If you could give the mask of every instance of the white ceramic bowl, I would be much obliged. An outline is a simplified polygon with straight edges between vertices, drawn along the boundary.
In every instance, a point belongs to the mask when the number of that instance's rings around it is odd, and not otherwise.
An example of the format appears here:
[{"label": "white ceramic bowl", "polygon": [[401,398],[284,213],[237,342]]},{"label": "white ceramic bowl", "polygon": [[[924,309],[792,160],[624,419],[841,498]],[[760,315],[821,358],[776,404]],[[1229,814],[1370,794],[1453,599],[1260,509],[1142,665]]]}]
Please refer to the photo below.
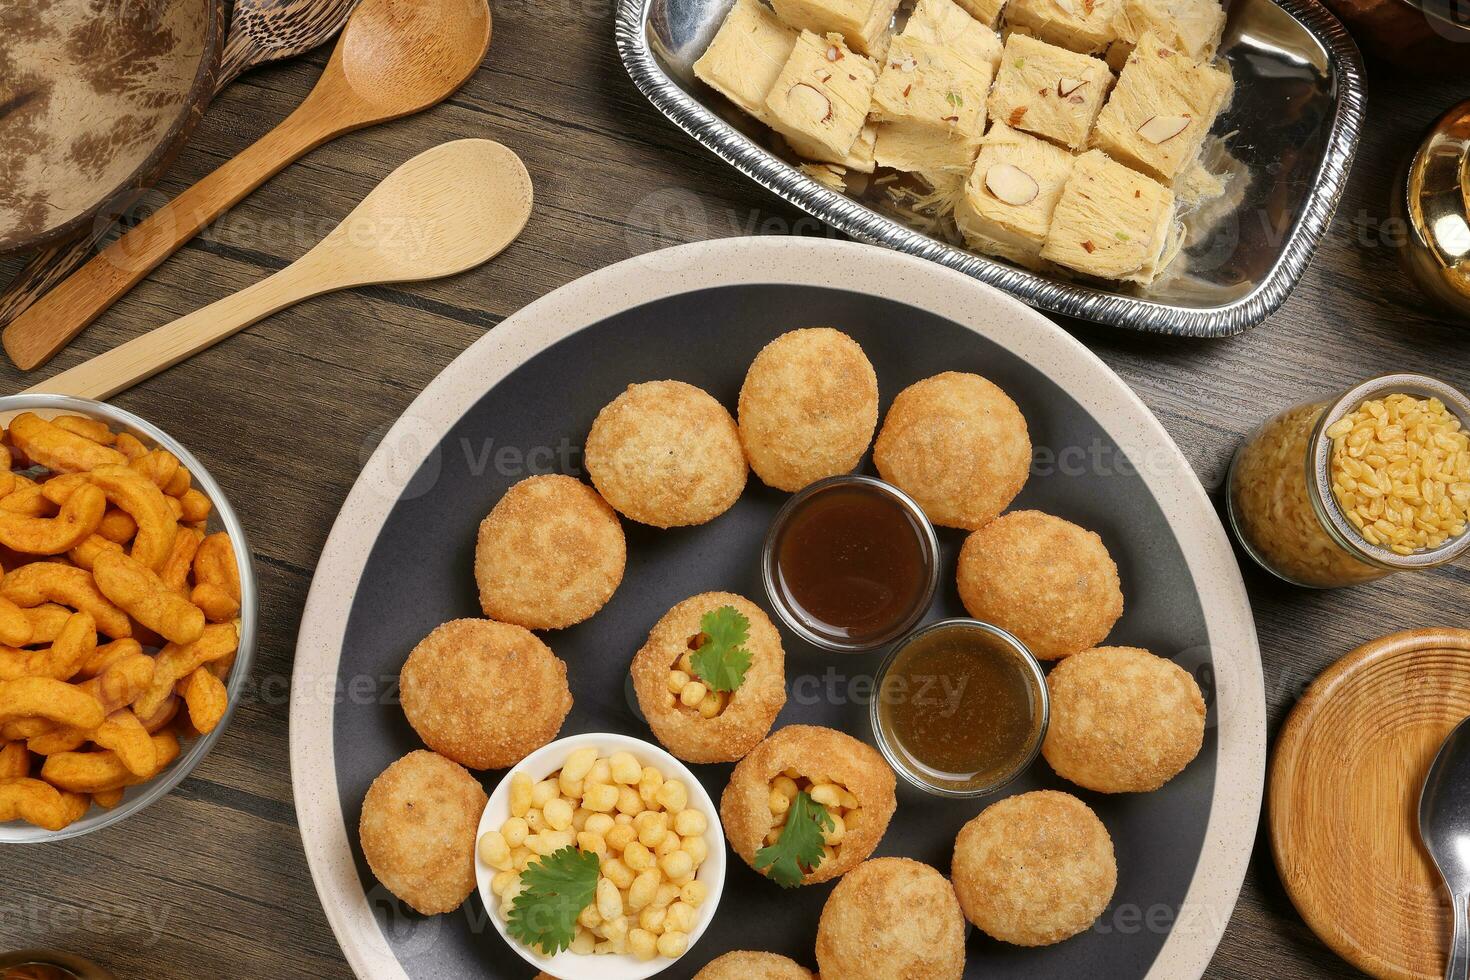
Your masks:
[{"label": "white ceramic bowl", "polygon": [[[490,830],[498,830],[510,816],[509,789],[513,774],[524,771],[537,783],[561,768],[572,751],[595,745],[603,757],[622,750],[631,753],[642,765],[657,768],[667,778],[681,779],[689,790],[689,805],[705,813],[708,824],[705,836],[709,854],[695,877],[708,887],[708,896],[700,908],[697,923],[689,935],[688,949],[692,950],[713,919],[723,888],[726,869],[726,848],[717,806],[691,771],[666,751],[648,742],[627,736],[607,733],[590,733],[559,739],[538,750],[508,771],[490,797],[477,832],[477,838]],[[660,956],[643,963],[631,955],[582,955],[566,950],[550,958],[510,937],[500,910],[501,900],[490,891],[490,882],[496,871],[481,860],[476,850],[476,874],[479,894],[497,931],[530,965],[562,980],[644,980],[668,968],[675,960]]]}]

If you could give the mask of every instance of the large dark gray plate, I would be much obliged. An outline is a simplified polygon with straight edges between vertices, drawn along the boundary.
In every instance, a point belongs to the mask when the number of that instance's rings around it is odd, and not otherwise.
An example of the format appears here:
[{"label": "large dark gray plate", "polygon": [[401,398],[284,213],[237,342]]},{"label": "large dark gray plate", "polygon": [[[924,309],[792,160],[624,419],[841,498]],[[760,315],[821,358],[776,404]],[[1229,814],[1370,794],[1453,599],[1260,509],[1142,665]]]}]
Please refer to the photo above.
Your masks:
[{"label": "large dark gray plate", "polygon": [[[598,409],[631,382],[674,377],[698,385],[733,407],[745,369],[759,348],[782,331],[810,324],[834,324],[859,340],[877,369],[884,408],[905,385],[946,369],[981,372],[1012,394],[1029,420],[1039,460],[1018,504],[1065,516],[1102,534],[1119,563],[1129,604],[1110,641],[1147,647],[1185,664],[1211,696],[1212,713],[1203,752],[1184,774],[1153,795],[1112,797],[1083,793],[1113,835],[1121,873],[1114,901],[1093,930],[1054,948],[1020,950],[971,933],[967,976],[1145,976],[1158,959],[1195,883],[1220,779],[1221,741],[1214,711],[1219,640],[1202,603],[1198,562],[1192,567],[1156,487],[1162,458],[1142,458],[1069,392],[1066,384],[1005,345],[934,312],[865,290],[770,282],[681,290],[598,319],[539,349],[471,402],[442,432],[409,413],[412,442],[396,501],[378,500],[385,512],[352,589],[333,602],[344,615],[336,677],[341,689],[327,730],[312,736],[331,748],[331,776],[295,754],[296,780],[340,800],[339,827],[355,828],[366,787],[390,762],[421,745],[397,708],[392,684],[409,648],[448,618],[480,615],[471,571],[476,525],[511,484],[534,472],[581,473],[580,445]],[[562,732],[609,731],[650,738],[627,687],[627,665],[654,622],[674,603],[700,591],[728,588],[767,606],[757,569],[762,536],[785,496],[753,481],[732,511],[703,527],[662,532],[628,522],[629,563],[623,585],[604,610],[587,623],[545,638],[568,664],[575,706]],[[458,913],[427,921],[407,911],[376,883],[349,832],[351,860],[338,863],[332,878],[367,899],[382,942],[408,977],[520,977],[529,971],[492,929],[477,895]],[[764,947],[813,965],[812,943],[828,884],[784,893],[734,859],[719,912],[707,935],[666,975],[685,977],[722,951]],[[776,724],[821,723],[870,739],[864,686],[883,656],[826,654],[784,633],[790,698]],[[939,801],[901,786],[897,814],[877,854],[913,856],[947,872],[954,834],[985,802]],[[1070,788],[1040,762],[1006,792]],[[948,570],[929,617],[963,614]],[[329,549],[303,626],[302,659],[322,653],[310,640]],[[730,766],[694,766],[712,797],[723,791]],[[940,529],[945,568],[951,569],[962,536]],[[1257,656],[1248,627],[1228,656]],[[304,741],[307,711],[293,711],[293,746]],[[305,806],[302,821],[311,856],[315,815]],[[823,248],[865,256],[877,250],[827,243]],[[1253,762],[1247,780],[1259,790],[1260,768]],[[966,292],[990,299],[988,290],[966,282]],[[1234,692],[1248,703],[1261,695],[1258,689]],[[305,693],[298,666],[297,709]]]}]

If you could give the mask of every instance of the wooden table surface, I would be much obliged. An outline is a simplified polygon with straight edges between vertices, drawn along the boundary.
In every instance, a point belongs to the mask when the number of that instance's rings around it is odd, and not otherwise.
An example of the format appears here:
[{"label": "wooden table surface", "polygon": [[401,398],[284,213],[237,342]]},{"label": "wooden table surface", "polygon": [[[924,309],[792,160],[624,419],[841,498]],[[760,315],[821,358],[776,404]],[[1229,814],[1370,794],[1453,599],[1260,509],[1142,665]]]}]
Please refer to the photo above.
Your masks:
[{"label": "wooden table surface", "polygon": [[[491,265],[448,281],[336,294],[285,312],[114,399],[186,441],[225,488],[252,537],[261,591],[261,639],[249,696],[212,754],[176,792],[121,827],[60,845],[0,849],[0,949],[47,945],[86,954],[137,980],[208,977],[337,978],[351,975],[317,901],[295,823],[288,769],[287,715],[295,634],[312,571],[338,509],[375,442],[425,384],[483,332],[555,287],[621,259],[682,241],[747,234],[829,234],[809,218],[738,176],[656,114],[627,80],[613,51],[610,5],[569,0],[510,0],[495,6],[494,42],[485,65],[459,94],[426,114],[346,136],[286,170],[157,271],[41,372],[31,376],[0,366],[0,390],[14,390],[255,281],[300,255],[396,165],[438,142],[465,137],[497,138],[521,154],[536,183],[536,211],[523,237]],[[1470,386],[1470,332],[1434,317],[1396,266],[1387,203],[1392,176],[1427,124],[1465,93],[1450,84],[1400,79],[1374,64],[1365,138],[1336,220],[1300,287],[1275,317],[1245,337],[1215,342],[1167,340],[1075,323],[1064,324],[1108,362],[1156,412],[1213,493],[1240,436],[1274,410],[1392,368],[1420,370]],[[1400,629],[1464,623],[1468,571],[1462,566],[1322,595],[1283,587],[1252,567],[1245,572],[1258,621],[1272,733],[1318,670],[1363,641]],[[1251,978],[1354,975],[1307,930],[1282,889],[1267,847],[1259,841],[1240,901],[1211,969],[1211,976]],[[326,55],[245,76],[215,104],[162,188],[175,193],[241,150],[287,114],[313,85]],[[19,264],[0,260],[0,277]]]}]

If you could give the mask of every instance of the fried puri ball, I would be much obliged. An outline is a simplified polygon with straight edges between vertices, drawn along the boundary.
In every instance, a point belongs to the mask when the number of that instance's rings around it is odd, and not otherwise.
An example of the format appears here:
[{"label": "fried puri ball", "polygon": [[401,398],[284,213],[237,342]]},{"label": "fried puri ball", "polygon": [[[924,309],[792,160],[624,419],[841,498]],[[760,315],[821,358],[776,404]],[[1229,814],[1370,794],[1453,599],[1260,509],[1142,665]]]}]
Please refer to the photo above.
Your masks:
[{"label": "fried puri ball", "polygon": [[694,980],[813,980],[813,973],[787,957],[767,952],[731,951],[710,962],[695,975]]},{"label": "fried puri ball", "polygon": [[604,407],[595,419],[585,446],[585,462],[593,483],[609,504],[631,520],[661,528],[703,524],[722,514],[736,502],[746,484],[747,466],[737,427],[727,410],[707,392],[680,381],[657,381],[633,385]]},{"label": "fried puri ball", "polygon": [[757,851],[780,840],[792,798],[805,791],[833,817],[834,829],[824,833],[825,845],[822,862],[804,875],[801,884],[813,884],[837,878],[868,858],[882,838],[896,808],[895,775],[876,749],[842,732],[822,727],[790,724],[767,737],[736,765],[721,799],[720,815],[729,844],[754,869]]},{"label": "fried puri ball", "polygon": [[1207,708],[1195,679],[1177,664],[1142,649],[1127,647],[1099,647],[1071,657],[1055,667],[1047,677],[1051,715],[1042,753],[1057,774],[1084,788],[1107,793],[1154,791],[1182,771],[1198,755],[1203,738]]},{"label": "fried puri ball", "polygon": [[1117,870],[1111,838],[1103,824],[1086,804],[1069,794],[1055,791],[1034,791],[996,802],[970,821],[958,833],[952,865],[953,885],[967,919],[991,937],[1020,946],[1051,945],[1088,929],[1108,905],[1116,886]]},{"label": "fried puri ball", "polygon": [[892,980],[896,978],[923,978],[927,980],[958,980],[963,976],[965,961],[965,927],[962,912],[950,882],[933,867],[907,858],[885,857],[864,862],[849,872],[833,889],[822,910],[816,940],[816,955],[821,975],[846,980]]},{"label": "fried puri ball", "polygon": [[364,798],[359,827],[361,847],[373,874],[391,893],[425,916],[444,913],[457,909],[476,887],[474,852],[479,821],[488,799],[478,781],[462,767],[434,752],[417,750],[396,761],[375,779]]},{"label": "fried puri ball", "polygon": [[901,488],[918,502],[934,524],[971,530],[983,527],[1003,511],[1019,493],[1029,475],[1033,449],[1025,420],[1017,406],[1003,390],[977,374],[946,372],[915,383],[899,393],[889,409],[874,448],[874,462],[884,480]]},{"label": "fried puri ball", "polygon": [[[747,599],[731,593],[715,592],[700,594],[677,604],[658,621],[632,662],[631,671],[638,702],[656,737],[674,756],[691,763],[731,762],[742,758],[765,737],[786,700],[783,648],[778,631],[761,609]],[[710,690],[692,668],[691,658],[704,638],[700,622],[705,613],[731,606],[750,623],[745,647],[751,661],[740,686],[732,694]]]},{"label": "fried puri ball", "polygon": [[482,522],[477,539],[475,569],[482,609],[488,618],[532,629],[559,629],[586,620],[603,607],[621,582],[626,560],[625,538],[616,514],[594,489],[571,477],[560,475],[531,476],[510,488]]},{"label": "fried puri ball", "polygon": [[1014,633],[1039,659],[1053,660],[1069,656],[1102,643],[1122,614],[1124,603],[1117,567],[1099,535],[1057,517],[1037,511],[1018,511],[1004,515],[969,535],[962,548],[957,571],[959,595],[969,615]]},{"label": "fried puri ball", "polygon": [[447,622],[430,633],[411,652],[400,673],[400,703],[412,727],[430,748],[470,769],[505,769],[555,738],[572,706],[565,664],[533,634],[519,626],[474,618]]},{"label": "fried puri ball", "polygon": [[853,471],[871,442],[878,418],[878,388],[875,370],[856,341],[837,330],[823,327],[794,330],[778,337],[761,349],[747,372],[738,400],[739,433],[752,469],[763,482],[776,489],[793,492],[821,479]]}]

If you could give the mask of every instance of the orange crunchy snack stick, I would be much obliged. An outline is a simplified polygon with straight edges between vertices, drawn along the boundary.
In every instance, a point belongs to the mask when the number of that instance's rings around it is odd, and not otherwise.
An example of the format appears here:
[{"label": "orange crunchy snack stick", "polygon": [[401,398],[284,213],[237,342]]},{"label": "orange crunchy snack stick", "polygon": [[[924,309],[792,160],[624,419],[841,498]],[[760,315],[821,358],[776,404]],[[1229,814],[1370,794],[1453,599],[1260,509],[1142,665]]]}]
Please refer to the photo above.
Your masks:
[{"label": "orange crunchy snack stick", "polygon": [[145,776],[130,771],[114,751],[58,753],[47,758],[41,769],[42,778],[59,789],[79,793],[96,793],[119,789],[146,781],[171,764],[180,752],[179,740],[169,731],[150,736],[155,753],[155,765]]},{"label": "orange crunchy snack stick", "polygon": [[36,562],[10,571],[0,582],[0,595],[22,607],[34,607],[50,600],[73,609],[90,613],[96,621],[98,630],[112,639],[124,638],[133,635],[127,613],[114,605],[97,589],[91,573],[85,569],[53,562]]},{"label": "orange crunchy snack stick", "polygon": [[106,498],[98,488],[88,486],[79,488],[69,496],[55,518],[29,516],[11,512],[0,511],[0,544],[22,554],[45,555],[59,554],[74,548],[98,529],[106,509]]},{"label": "orange crunchy snack stick", "polygon": [[0,745],[0,780],[25,777],[29,775],[30,763],[29,753],[24,744],[17,742],[11,742]]},{"label": "orange crunchy snack stick", "polygon": [[0,598],[0,644],[12,647],[20,647],[32,643],[33,629],[31,621],[25,611],[8,599]]},{"label": "orange crunchy snack stick", "polygon": [[28,412],[20,414],[9,423],[8,431],[12,442],[34,462],[56,472],[67,473],[87,471],[110,465],[125,465],[128,459],[119,451],[67,430]]},{"label": "orange crunchy snack stick", "polygon": [[103,466],[91,471],[90,478],[104,493],[112,504],[130,515],[136,523],[138,529],[132,543],[131,556],[152,570],[161,568],[171,549],[178,530],[177,519],[168,501],[176,499],[164,495],[152,481],[126,466]]},{"label": "orange crunchy snack stick", "polygon": [[101,748],[113,751],[128,770],[136,776],[149,777],[156,771],[157,754],[150,735],[133,712],[128,709],[122,709],[110,715],[94,734],[92,740]]},{"label": "orange crunchy snack stick", "polygon": [[94,560],[93,573],[97,586],[102,593],[140,623],[172,643],[189,644],[199,639],[205,627],[205,613],[170,587],[151,569],[121,552],[102,551]]},{"label": "orange crunchy snack stick", "polygon": [[0,782],[0,822],[19,819],[53,832],[62,830],[78,819],[86,812],[88,801],[84,796],[62,791],[42,780],[30,778],[20,778]]},{"label": "orange crunchy snack stick", "polygon": [[195,729],[201,733],[213,731],[223,717],[228,705],[227,691],[224,683],[205,667],[200,667],[191,672],[178,686],[178,691],[187,706],[190,720]]},{"label": "orange crunchy snack stick", "polygon": [[235,653],[239,642],[238,627],[233,623],[207,625],[199,640],[187,645],[169,644],[155,657],[155,673],[148,689],[135,703],[134,707],[140,718],[149,719],[174,691],[175,685],[197,668]]},{"label": "orange crunchy snack stick", "polygon": [[122,802],[125,790],[120,789],[106,790],[92,794],[92,802],[107,810],[113,809]]},{"label": "orange crunchy snack stick", "polygon": [[0,682],[0,722],[34,718],[46,719],[80,728],[94,729],[100,726],[105,717],[102,704],[93,695],[79,687],[51,678],[26,677]]},{"label": "orange crunchy snack stick", "polygon": [[116,441],[116,436],[104,421],[77,415],[59,415],[50,420],[53,425],[107,446],[113,445]]},{"label": "orange crunchy snack stick", "polygon": [[66,682],[76,675],[85,661],[95,653],[97,642],[96,625],[92,617],[83,611],[72,615],[50,647],[38,650],[18,650],[0,647],[0,680],[10,680],[21,677],[47,677]]}]

